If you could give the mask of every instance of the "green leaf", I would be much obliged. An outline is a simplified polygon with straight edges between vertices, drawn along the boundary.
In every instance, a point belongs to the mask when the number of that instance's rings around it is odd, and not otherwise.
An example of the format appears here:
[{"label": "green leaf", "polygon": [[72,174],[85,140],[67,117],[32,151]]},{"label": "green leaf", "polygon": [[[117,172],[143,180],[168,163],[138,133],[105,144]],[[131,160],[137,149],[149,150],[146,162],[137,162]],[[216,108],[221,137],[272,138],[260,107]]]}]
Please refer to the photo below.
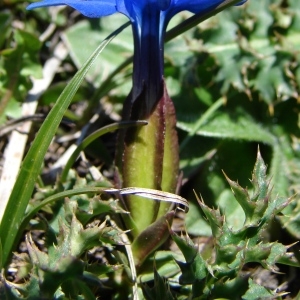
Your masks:
[{"label": "green leaf", "polygon": [[203,201],[204,200],[200,199],[196,194],[196,197],[201,208],[203,212],[207,219],[212,231],[212,235],[216,238],[218,238],[220,237],[222,233],[221,229],[224,223],[224,216],[220,213],[219,209],[215,210],[214,209],[210,209]]},{"label": "green leaf", "polygon": [[243,188],[236,182],[232,181],[225,175],[228,182],[229,183],[235,198],[242,208],[245,214],[247,223],[251,220],[255,211],[255,207],[256,207],[255,203],[252,203],[250,199],[250,197],[247,190]]},{"label": "green leaf", "polygon": [[171,236],[174,241],[182,252],[185,258],[186,263],[178,261],[177,262],[181,270],[182,274],[179,279],[180,284],[191,284],[197,282],[204,279],[207,275],[209,273],[207,267],[206,263],[191,240],[187,239],[181,238],[174,233],[172,233]]},{"label": "green leaf", "polygon": [[248,300],[267,299],[274,299],[274,298],[277,294],[266,288],[258,284],[254,283],[252,279],[250,277],[249,280],[249,288],[245,294],[242,297],[243,300]]},{"label": "green leaf", "polygon": [[255,190],[252,201],[259,202],[266,200],[269,200],[267,199],[269,192],[269,180],[267,179],[266,172],[267,167],[266,166],[263,160],[259,150],[258,149],[257,156],[257,157],[252,176],[252,183],[255,189]]},{"label": "green leaf", "polygon": [[[217,112],[210,117],[194,134],[209,137],[228,139],[251,141],[260,142],[272,145],[274,142],[274,138],[271,133],[270,133],[256,122],[247,112],[241,109],[237,109],[236,111],[232,111]],[[194,127],[196,122],[194,118],[194,113],[187,115],[178,115],[178,123],[177,125],[179,128],[188,132],[194,132]]]}]

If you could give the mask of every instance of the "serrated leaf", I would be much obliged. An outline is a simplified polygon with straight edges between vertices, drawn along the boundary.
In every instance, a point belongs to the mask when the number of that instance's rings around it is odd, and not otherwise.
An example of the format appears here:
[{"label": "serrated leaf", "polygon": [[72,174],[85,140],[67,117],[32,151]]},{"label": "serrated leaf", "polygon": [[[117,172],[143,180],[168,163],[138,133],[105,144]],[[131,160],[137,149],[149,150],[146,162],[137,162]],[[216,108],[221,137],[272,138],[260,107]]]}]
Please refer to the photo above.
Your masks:
[{"label": "serrated leaf", "polygon": [[199,199],[197,195],[196,195],[198,203],[200,206],[207,219],[212,231],[213,236],[216,238],[220,237],[221,233],[221,229],[224,223],[224,216],[221,215],[219,210],[214,210],[209,208],[202,200],[203,199]]},{"label": "serrated leaf", "polygon": [[280,259],[282,257],[286,256],[287,251],[287,247],[280,243],[278,243],[274,242],[276,243],[271,243],[271,250],[269,255],[266,261],[267,266],[271,268],[275,266],[275,265]]},{"label": "serrated leaf", "polygon": [[274,298],[277,294],[266,288],[258,284],[254,283],[252,279],[249,278],[249,288],[245,294],[242,297],[243,300],[248,300],[267,299],[274,299]]},{"label": "serrated leaf", "polygon": [[181,284],[191,284],[197,281],[199,281],[205,278],[209,272],[208,271],[206,263],[191,240],[187,239],[180,238],[180,237],[173,233],[171,236],[174,241],[180,249],[185,257],[186,263],[178,261],[177,262],[181,270],[182,274],[179,279]]},{"label": "serrated leaf", "polygon": [[247,190],[243,188],[236,182],[232,181],[225,175],[226,178],[231,188],[236,200],[241,206],[245,214],[246,218],[245,222],[248,223],[255,220],[252,220],[253,214],[255,210],[255,203],[251,202],[249,194]]},{"label": "serrated leaf", "polygon": [[264,201],[268,197],[269,181],[267,180],[266,173],[266,166],[263,160],[259,150],[258,149],[257,156],[257,157],[252,176],[252,183],[255,189],[253,202],[254,201],[256,202],[260,201]]},{"label": "serrated leaf", "polygon": [[39,250],[33,241],[31,235],[27,235],[26,238],[26,243],[29,255],[31,260],[33,264],[38,265],[42,267],[46,267],[49,263],[49,259],[47,254]]}]

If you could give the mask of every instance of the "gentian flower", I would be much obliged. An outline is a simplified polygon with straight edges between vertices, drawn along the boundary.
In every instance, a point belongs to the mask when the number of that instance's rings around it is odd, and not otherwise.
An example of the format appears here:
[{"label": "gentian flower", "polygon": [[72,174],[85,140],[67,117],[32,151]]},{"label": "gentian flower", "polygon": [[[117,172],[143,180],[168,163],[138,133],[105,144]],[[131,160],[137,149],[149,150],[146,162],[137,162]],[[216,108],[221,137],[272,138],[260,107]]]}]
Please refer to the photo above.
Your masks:
[{"label": "gentian flower", "polygon": [[[135,51],[134,56],[133,84],[132,97],[134,99],[146,88],[148,92],[146,96],[150,110],[160,92],[161,94],[161,83],[163,75],[163,44],[164,34],[169,21],[173,16],[182,11],[189,11],[196,14],[204,14],[216,8],[227,0],[44,0],[40,2],[30,4],[27,8],[29,10],[41,7],[67,5],[77,10],[85,16],[91,18],[99,18],[105,16],[111,15],[118,12],[127,16],[130,20],[132,24],[134,40],[134,47]],[[242,0],[238,5],[243,4],[247,0]]]},{"label": "gentian flower", "polygon": [[[128,17],[132,25],[134,41],[133,76],[133,86],[131,92],[124,102],[123,115],[123,120],[148,120],[148,125],[141,128],[135,127],[120,131],[117,145],[115,181],[117,187],[137,187],[164,191],[170,193],[176,193],[178,184],[179,164],[179,153],[175,109],[166,89],[163,76],[163,64],[164,38],[167,25],[173,16],[184,10],[201,15],[212,11],[227,0],[45,0],[29,5],[27,9],[57,5],[69,5],[87,17],[94,18],[111,15],[118,12]],[[131,213],[122,217],[126,228],[131,230],[132,252],[137,266],[141,265],[145,258],[157,248],[167,237],[169,233],[168,224],[171,224],[174,215],[169,202],[150,201],[133,195],[121,198],[124,208]],[[246,2],[242,0],[239,4]]]}]

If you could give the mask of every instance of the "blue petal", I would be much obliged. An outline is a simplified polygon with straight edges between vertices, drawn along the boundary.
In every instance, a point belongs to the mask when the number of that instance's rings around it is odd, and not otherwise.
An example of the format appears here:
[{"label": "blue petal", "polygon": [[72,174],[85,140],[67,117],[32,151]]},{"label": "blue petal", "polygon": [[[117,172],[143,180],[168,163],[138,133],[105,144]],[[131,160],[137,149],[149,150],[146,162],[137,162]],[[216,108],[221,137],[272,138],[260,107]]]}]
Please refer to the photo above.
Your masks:
[{"label": "blue petal", "polygon": [[225,0],[173,0],[170,9],[172,9],[172,14],[175,14],[181,11],[185,10],[189,11],[193,13],[204,13],[209,10],[214,8],[221,4]]},{"label": "blue petal", "polygon": [[45,0],[40,2],[30,4],[27,8],[29,10],[41,7],[67,5],[77,10],[85,16],[91,18],[97,18],[113,14],[117,12],[116,4],[116,0],[59,0]]},{"label": "blue petal", "polygon": [[159,9],[163,11],[167,9],[169,6],[171,2],[171,0],[157,0],[158,2]]},{"label": "blue petal", "polygon": [[238,6],[243,4],[248,1],[246,0],[244,0],[240,2],[235,5]]},{"label": "blue petal", "polygon": [[[226,0],[171,0],[170,6],[169,7],[164,13],[166,17],[167,20],[169,20],[176,14],[184,10],[189,11],[196,14],[201,13],[206,13],[214,9],[225,1]],[[240,5],[246,2],[248,0],[243,0],[236,5]]]}]

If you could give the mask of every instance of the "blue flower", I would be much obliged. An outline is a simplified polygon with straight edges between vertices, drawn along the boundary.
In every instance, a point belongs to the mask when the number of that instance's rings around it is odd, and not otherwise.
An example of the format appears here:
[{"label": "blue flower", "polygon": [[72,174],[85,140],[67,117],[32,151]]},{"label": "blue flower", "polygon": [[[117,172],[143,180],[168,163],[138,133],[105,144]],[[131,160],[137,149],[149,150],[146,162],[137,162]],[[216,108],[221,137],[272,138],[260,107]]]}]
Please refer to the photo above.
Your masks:
[{"label": "blue flower", "polygon": [[[71,6],[87,17],[94,18],[99,18],[105,16],[111,15],[117,12],[123,13],[132,20],[136,19],[136,16],[141,17],[143,10],[147,7],[160,10],[163,16],[168,17],[165,19],[169,20],[176,14],[181,11],[187,10],[193,13],[205,13],[226,1],[224,0],[46,0],[30,4],[27,8],[29,10],[42,7],[65,5]],[[239,4],[243,4],[247,0],[243,0]]]},{"label": "blue flower", "polygon": [[[110,15],[118,12],[127,16],[131,20],[134,39],[134,59],[133,82],[132,98],[136,97],[147,88],[147,95],[144,96],[151,102],[150,98],[156,97],[161,91],[161,83],[163,76],[163,41],[166,28],[171,18],[176,14],[182,11],[189,11],[196,14],[204,14],[213,10],[226,0],[43,0],[43,1],[30,4],[27,8],[29,10],[41,7],[63,5],[67,5],[77,10],[85,16],[91,18],[97,18]],[[247,0],[243,0],[239,4],[243,4]]]}]

